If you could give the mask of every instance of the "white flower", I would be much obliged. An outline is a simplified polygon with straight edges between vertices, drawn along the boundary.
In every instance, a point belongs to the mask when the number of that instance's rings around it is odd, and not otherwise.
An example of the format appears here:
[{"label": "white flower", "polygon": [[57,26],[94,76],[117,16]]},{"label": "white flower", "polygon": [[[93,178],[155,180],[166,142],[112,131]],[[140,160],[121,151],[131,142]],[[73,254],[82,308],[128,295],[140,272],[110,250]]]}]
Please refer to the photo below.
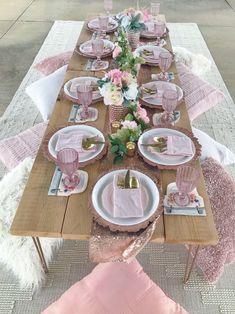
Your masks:
[{"label": "white flower", "polygon": [[133,83],[128,86],[128,90],[124,92],[124,97],[128,100],[135,100],[137,98],[138,90],[138,85],[134,83]]},{"label": "white flower", "polygon": [[123,17],[121,21],[121,25],[125,30],[127,27],[130,23],[130,16],[125,16],[127,15],[123,16]]},{"label": "white flower", "polygon": [[122,105],[123,101],[124,101],[123,96],[121,90],[117,89],[118,88],[110,83],[107,83],[103,85],[102,88],[99,88],[101,94],[104,98],[104,104],[107,105]]}]

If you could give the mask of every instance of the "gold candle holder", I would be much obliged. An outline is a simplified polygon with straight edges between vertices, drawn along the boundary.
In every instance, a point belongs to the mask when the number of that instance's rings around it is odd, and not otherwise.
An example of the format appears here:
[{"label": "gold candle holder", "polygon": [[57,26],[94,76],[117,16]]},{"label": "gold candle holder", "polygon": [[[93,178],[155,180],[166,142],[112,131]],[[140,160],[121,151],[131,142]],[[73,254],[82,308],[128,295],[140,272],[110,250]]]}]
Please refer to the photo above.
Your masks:
[{"label": "gold candle holder", "polygon": [[126,144],[127,152],[127,156],[129,157],[133,157],[135,155],[136,143],[132,142],[127,142]]},{"label": "gold candle holder", "polygon": [[111,127],[112,133],[116,133],[119,128],[120,130],[121,124],[121,122],[119,121],[114,121],[111,123]]}]

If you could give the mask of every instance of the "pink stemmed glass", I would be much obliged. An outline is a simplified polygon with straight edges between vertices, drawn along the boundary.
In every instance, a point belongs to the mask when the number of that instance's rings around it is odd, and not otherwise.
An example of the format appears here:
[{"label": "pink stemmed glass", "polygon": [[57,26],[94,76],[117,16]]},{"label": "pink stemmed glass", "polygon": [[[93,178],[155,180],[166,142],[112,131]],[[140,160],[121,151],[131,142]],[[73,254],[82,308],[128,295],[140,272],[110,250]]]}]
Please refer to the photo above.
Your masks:
[{"label": "pink stemmed glass", "polygon": [[80,180],[78,176],[75,173],[78,168],[79,164],[79,156],[77,151],[71,148],[64,148],[57,153],[57,159],[56,163],[62,172],[62,173],[66,174],[65,178],[63,179],[63,183],[66,189],[73,190],[79,184]]},{"label": "pink stemmed glass", "polygon": [[177,91],[173,90],[165,90],[163,94],[162,101],[162,106],[164,110],[164,113],[162,114],[161,121],[163,123],[168,123],[170,124],[174,122],[174,111],[178,103],[178,95]]},{"label": "pink stemmed glass", "polygon": [[89,118],[89,110],[88,108],[89,106],[92,102],[92,88],[89,81],[84,84],[78,84],[77,87],[77,94],[79,103],[81,104],[83,109],[81,113],[81,118],[84,119],[84,120]]},{"label": "pink stemmed glass", "polygon": [[113,1],[111,0],[104,0],[104,10],[106,11],[107,15],[109,15],[113,8]]},{"label": "pink stemmed glass", "polygon": [[164,21],[157,21],[155,22],[154,23],[154,33],[156,34],[157,38],[156,44],[159,45],[161,42],[161,38],[164,34],[165,33],[166,25]]},{"label": "pink stemmed glass", "polygon": [[109,16],[100,15],[98,18],[99,24],[99,28],[101,31],[102,38],[106,38],[106,32],[108,28],[109,20]]},{"label": "pink stemmed glass", "polygon": [[167,81],[169,79],[169,75],[168,75],[167,71],[170,67],[172,62],[172,56],[170,52],[166,51],[167,52],[161,52],[159,55],[159,66],[162,72],[160,73],[159,78],[161,80]]},{"label": "pink stemmed glass", "polygon": [[92,49],[94,54],[97,58],[97,59],[94,63],[95,68],[98,70],[104,67],[104,63],[101,61],[101,57],[104,51],[104,41],[101,39],[96,39],[92,40]]},{"label": "pink stemmed glass", "polygon": [[158,14],[159,16],[160,10],[160,3],[151,3],[150,11],[152,16],[155,18],[153,19],[157,18]]},{"label": "pink stemmed glass", "polygon": [[175,193],[174,196],[174,200],[177,205],[182,206],[187,206],[190,202],[190,198],[188,194],[194,190],[198,182],[200,174],[197,168],[190,166],[182,166],[178,168],[177,167],[176,181],[176,185],[178,189],[179,192]]}]

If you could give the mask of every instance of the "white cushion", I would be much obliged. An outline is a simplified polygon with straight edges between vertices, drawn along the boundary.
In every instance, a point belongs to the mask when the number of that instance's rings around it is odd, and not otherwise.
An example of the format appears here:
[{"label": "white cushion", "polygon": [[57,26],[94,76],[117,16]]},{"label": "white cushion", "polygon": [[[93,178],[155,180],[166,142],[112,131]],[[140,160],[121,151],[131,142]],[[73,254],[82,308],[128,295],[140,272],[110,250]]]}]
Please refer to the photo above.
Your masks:
[{"label": "white cushion", "polygon": [[214,159],[222,165],[225,166],[235,163],[235,154],[224,145],[221,144],[216,141],[207,134],[204,132],[194,127],[192,129],[195,136],[198,138],[199,142],[202,146],[202,151],[201,160],[202,162],[205,158],[210,157]]},{"label": "white cushion", "polygon": [[[0,182],[0,263],[4,264],[0,266],[1,268],[6,267],[6,269],[12,271],[19,281],[22,288],[31,287],[37,288],[42,283],[45,278],[44,272],[41,266],[40,261],[32,240],[31,237],[16,236],[10,235],[9,230],[27,181],[33,162],[32,158],[26,158],[3,178]],[[46,261],[49,262],[53,256],[53,249],[59,246],[62,240],[58,239],[42,238],[41,243]]]},{"label": "white cushion", "polygon": [[33,83],[26,88],[26,92],[36,105],[41,114],[44,121],[48,120],[52,113],[59,93],[62,86],[67,68],[67,64],[57,70],[51,74]]}]

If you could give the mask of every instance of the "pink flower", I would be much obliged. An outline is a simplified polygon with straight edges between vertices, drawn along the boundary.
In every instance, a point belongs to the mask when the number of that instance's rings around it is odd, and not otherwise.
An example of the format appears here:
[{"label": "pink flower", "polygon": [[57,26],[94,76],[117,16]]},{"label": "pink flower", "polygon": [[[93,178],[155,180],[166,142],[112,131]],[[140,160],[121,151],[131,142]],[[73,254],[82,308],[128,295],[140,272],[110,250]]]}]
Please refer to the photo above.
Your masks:
[{"label": "pink flower", "polygon": [[114,50],[112,55],[114,59],[117,58],[122,51],[122,48],[120,46],[116,46]]},{"label": "pink flower", "polygon": [[122,122],[123,129],[124,128],[133,130],[137,128],[137,123],[134,121],[133,121],[126,120]]},{"label": "pink flower", "polygon": [[143,120],[144,123],[148,124],[150,121],[149,117],[147,115],[147,111],[139,105],[137,108],[137,112],[135,114],[136,118],[139,119]]},{"label": "pink flower", "polygon": [[152,20],[152,15],[147,12],[149,11],[142,9],[143,18],[144,22],[146,22]]},{"label": "pink flower", "polygon": [[122,71],[118,70],[119,69],[115,69],[110,71],[107,73],[108,78],[110,78],[110,79],[113,84],[121,87],[122,85],[122,73],[123,75]]}]

